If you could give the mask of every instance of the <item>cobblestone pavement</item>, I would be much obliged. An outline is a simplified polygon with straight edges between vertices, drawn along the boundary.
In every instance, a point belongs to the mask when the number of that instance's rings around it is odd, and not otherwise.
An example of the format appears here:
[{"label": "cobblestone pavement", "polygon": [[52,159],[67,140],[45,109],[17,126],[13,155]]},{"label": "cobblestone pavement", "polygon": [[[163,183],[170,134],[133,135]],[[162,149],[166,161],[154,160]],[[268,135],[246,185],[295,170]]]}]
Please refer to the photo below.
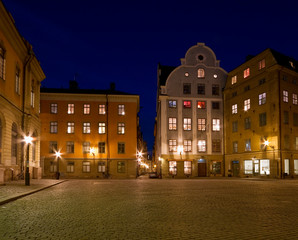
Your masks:
[{"label": "cobblestone pavement", "polygon": [[81,240],[88,239],[280,239],[297,239],[298,233],[298,180],[281,180],[261,181],[234,179],[198,179],[184,180],[138,179],[134,180],[71,180],[4,205],[0,206],[0,240],[21,239],[77,239]]}]

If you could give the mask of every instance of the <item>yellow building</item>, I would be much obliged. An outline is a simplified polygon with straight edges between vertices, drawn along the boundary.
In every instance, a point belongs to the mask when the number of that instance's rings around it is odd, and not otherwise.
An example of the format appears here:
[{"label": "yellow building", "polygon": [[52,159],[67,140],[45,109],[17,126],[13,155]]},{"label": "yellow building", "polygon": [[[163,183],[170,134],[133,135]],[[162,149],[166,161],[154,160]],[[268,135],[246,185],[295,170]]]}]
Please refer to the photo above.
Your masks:
[{"label": "yellow building", "polygon": [[271,49],[267,49],[256,56],[250,58],[244,63],[229,73],[224,94],[224,103],[225,109],[224,113],[225,125],[225,172],[226,176],[238,176],[242,177],[265,176],[276,178],[280,178],[289,176],[293,177],[298,175],[298,104],[297,100],[298,88],[298,62],[294,59],[279,53]]},{"label": "yellow building", "polygon": [[33,52],[32,47],[20,34],[16,28],[13,18],[3,5],[2,1],[0,1],[0,183],[17,178],[22,178],[24,174],[26,154],[25,147],[23,140],[25,135],[30,135],[34,137],[34,141],[29,150],[29,170],[32,178],[37,178],[41,176],[40,159],[40,145],[39,141],[40,133],[39,108],[39,95],[40,83],[45,77],[40,65]]},{"label": "yellow building", "polygon": [[[109,90],[88,90],[75,88],[65,89],[51,89],[41,88],[41,114],[40,112],[42,130],[41,149],[41,157],[43,161],[44,177],[56,177],[56,173],[59,172],[62,178],[135,178],[137,174],[137,135],[139,104],[139,96],[116,91],[112,88]],[[61,157],[55,153],[60,151]]]}]

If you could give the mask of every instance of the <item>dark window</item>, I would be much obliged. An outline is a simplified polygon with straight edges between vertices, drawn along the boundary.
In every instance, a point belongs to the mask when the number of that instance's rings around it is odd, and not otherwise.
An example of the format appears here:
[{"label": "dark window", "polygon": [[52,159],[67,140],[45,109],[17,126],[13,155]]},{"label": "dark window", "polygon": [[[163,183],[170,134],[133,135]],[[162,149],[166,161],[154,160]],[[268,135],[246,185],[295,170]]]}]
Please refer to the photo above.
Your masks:
[{"label": "dark window", "polygon": [[298,126],[298,113],[293,113],[293,124],[294,126]]},{"label": "dark window", "polygon": [[125,152],[125,143],[118,143],[118,154],[124,154]]},{"label": "dark window", "polygon": [[259,114],[259,126],[265,126],[266,124],[266,113],[263,113]]},{"label": "dark window", "polygon": [[68,140],[66,149],[67,153],[74,153],[74,142],[73,141],[69,141]]},{"label": "dark window", "polygon": [[201,95],[205,95],[205,84],[198,84],[198,89],[197,87],[198,91],[198,94]]},{"label": "dark window", "polygon": [[220,102],[212,102],[212,109],[219,109],[220,107]]},{"label": "dark window", "polygon": [[99,142],[98,145],[98,153],[105,153],[105,142]]},{"label": "dark window", "polygon": [[212,87],[212,95],[214,95],[218,96],[219,94],[219,85],[217,84],[213,84]]},{"label": "dark window", "polygon": [[117,164],[117,172],[120,173],[125,173],[125,162],[123,161],[118,161]]},{"label": "dark window", "polygon": [[250,129],[251,127],[251,118],[249,117],[247,118],[245,118],[244,121],[244,125],[245,129]]},{"label": "dark window", "polygon": [[289,112],[288,111],[284,111],[284,124],[289,124]]},{"label": "dark window", "polygon": [[234,121],[233,123],[232,121],[232,130],[233,132],[237,132],[238,130],[238,121]]},{"label": "dark window", "polygon": [[266,82],[265,78],[260,80],[259,81],[259,85],[261,85],[265,83]]},{"label": "dark window", "polygon": [[246,91],[250,90],[250,85],[248,85],[244,87],[244,91]]},{"label": "dark window", "polygon": [[237,91],[233,92],[232,93],[232,97],[238,96],[237,95]]},{"label": "dark window", "polygon": [[49,144],[49,153],[55,153],[57,150],[57,142],[55,141],[50,141]]},{"label": "dark window", "polygon": [[221,150],[221,143],[220,139],[213,139],[212,142],[212,151],[215,152],[220,152]]},{"label": "dark window", "polygon": [[187,83],[185,84],[183,84],[183,94],[191,94],[191,84]]}]

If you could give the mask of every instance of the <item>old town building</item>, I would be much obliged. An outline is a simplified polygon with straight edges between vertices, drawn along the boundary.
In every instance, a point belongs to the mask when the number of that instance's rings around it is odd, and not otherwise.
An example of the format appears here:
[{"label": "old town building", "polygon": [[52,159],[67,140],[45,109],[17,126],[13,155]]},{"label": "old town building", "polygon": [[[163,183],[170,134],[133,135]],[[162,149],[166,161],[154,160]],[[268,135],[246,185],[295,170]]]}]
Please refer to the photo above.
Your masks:
[{"label": "old town building", "polygon": [[62,178],[135,178],[137,175],[137,147],[139,100],[139,96],[125,93],[115,90],[115,86],[111,83],[111,89],[107,90],[95,90],[79,89],[74,81],[71,81],[70,89],[59,89],[41,88],[41,114],[40,112],[42,134],[41,145],[41,158],[43,163],[44,177],[56,177],[58,172]]},{"label": "old town building", "polygon": [[[41,177],[40,158],[40,144],[39,140],[40,136],[39,105],[39,91],[41,82],[45,76],[35,55],[30,44],[21,36],[16,27],[13,19],[11,15],[6,9],[0,0],[0,183],[14,179],[21,179],[24,175],[24,168],[28,166],[31,177],[36,178]],[[27,149],[24,141],[24,137],[29,135],[33,137],[33,142],[29,147],[29,158],[27,158]]]},{"label": "old town building", "polygon": [[222,176],[224,172],[223,161],[224,150],[223,139],[223,102],[222,89],[224,88],[227,74],[221,67],[213,51],[202,43],[198,43],[186,52],[185,58],[181,59],[181,65],[177,67],[158,65],[158,72],[157,101],[157,113],[155,129],[155,144],[154,148],[155,160],[157,163],[157,170],[160,176],[167,177],[175,177],[179,178],[213,176]]},{"label": "old town building", "polygon": [[227,176],[238,176],[242,177],[263,176],[278,178],[298,176],[298,84],[298,62],[294,59],[277,52],[271,49],[268,49],[253,57],[251,55],[247,61],[229,73],[224,94],[225,141],[225,171]]}]

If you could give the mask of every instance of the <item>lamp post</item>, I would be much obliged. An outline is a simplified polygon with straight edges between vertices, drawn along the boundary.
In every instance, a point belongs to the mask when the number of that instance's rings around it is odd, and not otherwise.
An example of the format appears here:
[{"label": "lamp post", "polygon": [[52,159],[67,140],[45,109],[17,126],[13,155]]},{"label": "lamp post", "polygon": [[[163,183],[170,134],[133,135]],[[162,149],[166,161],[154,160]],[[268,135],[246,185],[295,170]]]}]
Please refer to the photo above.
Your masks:
[{"label": "lamp post", "polygon": [[[90,153],[93,157],[94,163],[94,169],[96,169],[95,162],[95,148],[91,147],[90,148]],[[96,174],[95,173],[95,175],[96,175]]]},{"label": "lamp post", "polygon": [[[264,144],[266,148],[267,146],[271,148],[272,148],[273,152],[273,164],[275,161],[275,149],[274,145],[270,145],[270,143],[267,139],[266,141],[265,139]],[[281,174],[281,179],[282,177],[282,172]]]},{"label": "lamp post", "polygon": [[29,154],[30,144],[32,144],[33,139],[30,135],[24,137],[24,140],[27,146],[26,160],[26,164],[25,179],[25,184],[26,186],[30,186],[30,180],[29,163]]},{"label": "lamp post", "polygon": [[57,166],[56,179],[59,179],[60,177],[60,169],[59,168],[61,155],[60,151],[56,151],[55,153],[57,160]]}]

